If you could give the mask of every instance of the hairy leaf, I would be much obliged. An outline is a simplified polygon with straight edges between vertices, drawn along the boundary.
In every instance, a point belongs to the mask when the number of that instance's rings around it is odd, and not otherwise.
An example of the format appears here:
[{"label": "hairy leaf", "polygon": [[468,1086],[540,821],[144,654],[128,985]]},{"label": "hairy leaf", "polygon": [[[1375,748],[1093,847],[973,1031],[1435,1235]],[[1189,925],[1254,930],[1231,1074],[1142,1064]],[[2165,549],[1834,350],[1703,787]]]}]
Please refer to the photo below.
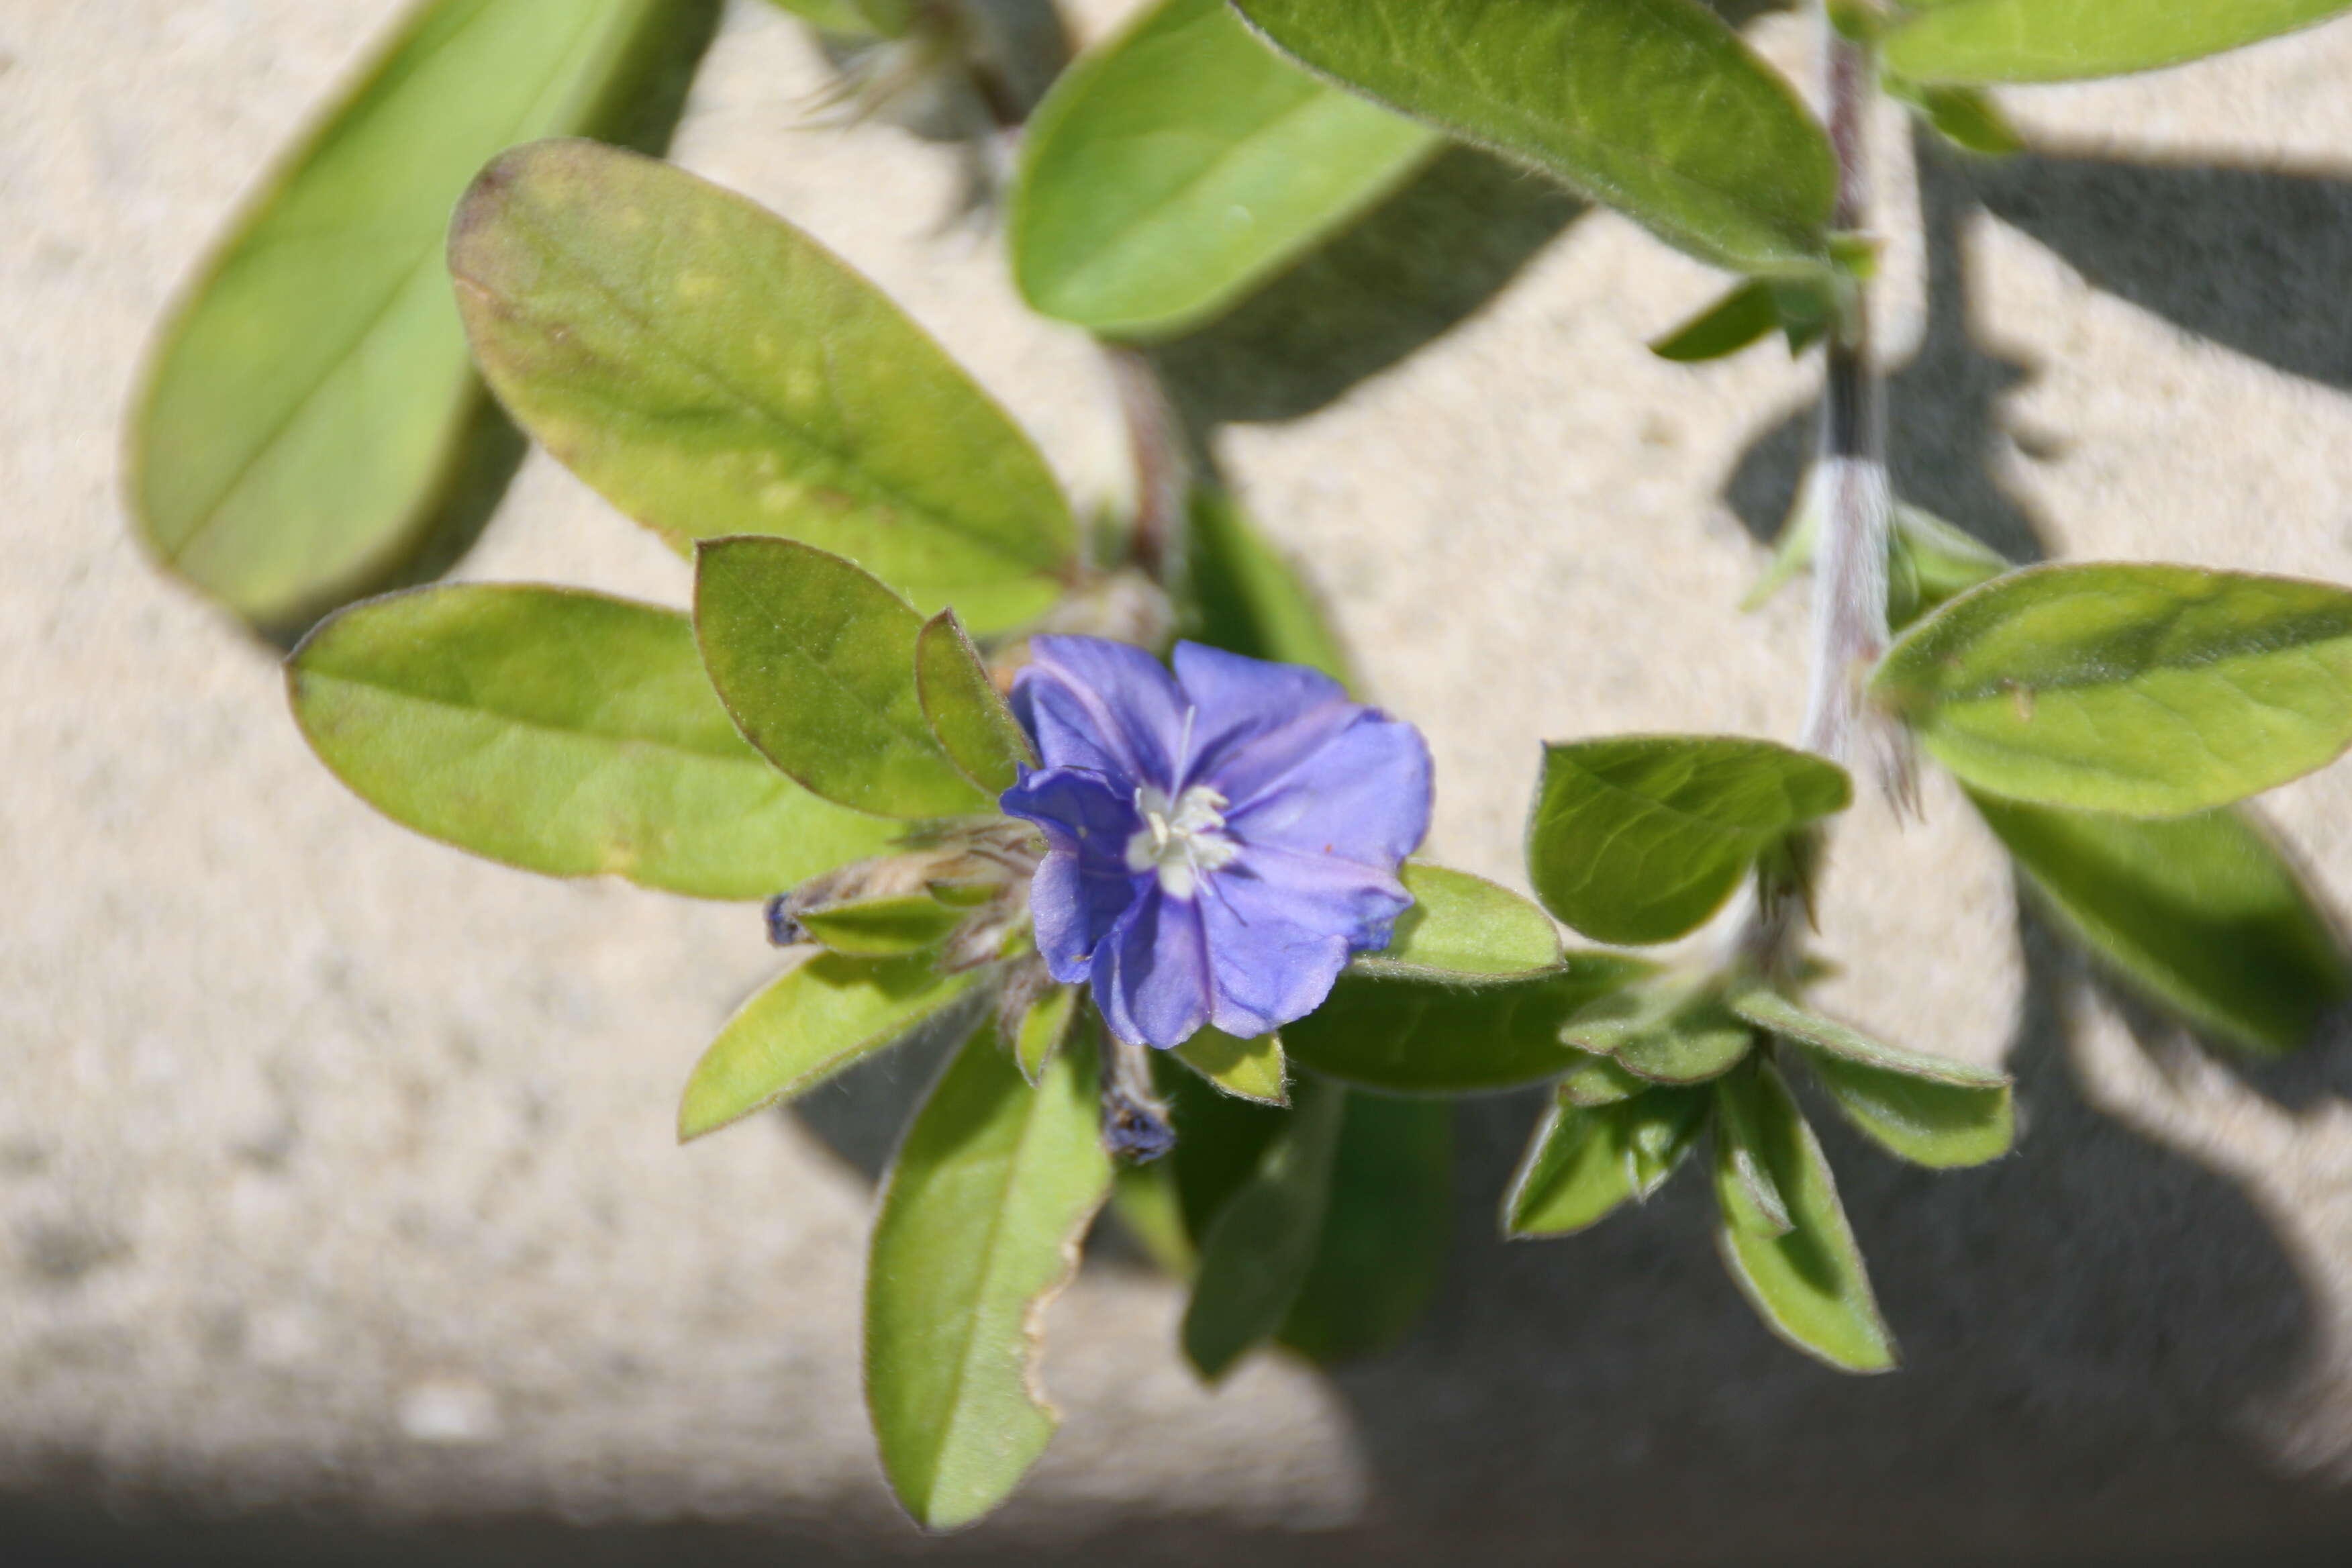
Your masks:
[{"label": "hairy leaf", "polygon": [[417,590],[352,605],[314,629],[288,662],[289,692],[297,721],[323,763],[361,796],[403,825],[489,859],[557,876],[615,874],[646,886],[704,898],[751,899],[778,891],[830,868],[880,852],[899,831],[894,824],[818,799],[776,772],[740,738],[709,687],[686,616],[583,591],[460,584]]},{"label": "hairy leaf", "polygon": [[812,940],[832,951],[855,956],[896,957],[926,952],[940,945],[953,931],[964,913],[924,893],[852,900],[804,911],[796,917]]},{"label": "hairy leaf", "polygon": [[1817,757],[1763,741],[1708,736],[1628,736],[1549,745],[1527,837],[1530,879],[1548,910],[1576,930],[1598,941],[1634,944],[1671,941],[1696,928],[1720,908],[1760,856],[1790,833],[1850,804],[1852,785],[1842,769]]},{"label": "hairy leaf", "polygon": [[1643,1201],[1656,1192],[1687,1154],[1704,1126],[1711,1100],[1705,1089],[1662,1089],[1597,1108],[1580,1107],[1562,1096],[1557,1099],[1536,1131],[1506,1194],[1503,1206],[1504,1234],[1517,1238],[1574,1234],[1601,1221],[1628,1199]]},{"label": "hairy leaf", "polygon": [[2002,1073],[1888,1045],[1832,1019],[1817,1015],[1759,985],[1733,992],[1729,1003],[1741,1016],[1802,1049],[1835,1104],[1860,1131],[1900,1157],[1923,1165],[1946,1169],[1978,1164],[2008,1153],[2015,1139],[2011,1081]]},{"label": "hairy leaf", "polygon": [[1056,599],[1075,549],[1075,527],[1063,495],[1034,446],[947,355],[875,288],[787,223],[744,199],[666,163],[583,142],[551,142],[519,149],[493,162],[467,193],[450,231],[449,263],[478,363],[517,422],[610,500],[677,545],[735,533],[791,537],[857,563],[929,614],[952,602],[966,624],[983,633],[1027,622]]},{"label": "hairy leaf", "polygon": [[1520,976],[1549,969],[1561,962],[1562,951],[1557,931],[1540,909],[1509,890],[1475,876],[1422,862],[1408,862],[1399,874],[1415,901],[1397,921],[1388,947],[1357,960],[1354,968],[1361,973],[1464,983],[1476,978]]},{"label": "hairy leaf", "polygon": [[1895,1365],[1895,1342],[1878,1310],[1864,1265],[1818,1141],[1772,1065],[1760,1059],[1716,1083],[1718,1103],[1736,1094],[1748,1095],[1743,1119],[1717,1118],[1717,1137],[1749,1135],[1745,1157],[1768,1176],[1781,1199],[1790,1227],[1777,1235],[1731,1161],[1717,1161],[1717,1245],[1737,1284],[1766,1323],[1793,1346],[1843,1370],[1865,1373],[1889,1370]]},{"label": "hairy leaf", "polygon": [[1386,1351],[1403,1337],[1438,1286],[1453,1232],[1452,1186],[1454,1107],[1448,1101],[1404,1100],[1350,1090],[1347,1092],[1321,1231],[1313,1261],[1276,1336],[1282,1343],[1327,1363]]},{"label": "hairy leaf", "polygon": [[2053,81],[2133,73],[2195,59],[2317,23],[2352,7],[2346,0],[1927,0],[1890,30],[1883,44],[1889,68],[1918,81]]},{"label": "hairy leaf", "polygon": [[1059,1421],[1037,1381],[1043,1310],[1075,1274],[1086,1229],[1110,1190],[1113,1170],[1098,1139],[1092,1053],[1079,1041],[1055,1057],[1032,1089],[991,1029],[982,1031],[954,1058],[911,1125],[884,1187],[872,1236],[866,1293],[865,1393],[884,1468],[898,1500],[925,1529],[949,1530],[980,1518],[1005,1498],[1043,1449]]},{"label": "hairy leaf", "polygon": [[1018,1026],[1014,1047],[1014,1058],[1025,1079],[1034,1084],[1041,1080],[1046,1064],[1057,1054],[1072,1026],[1081,992],[1075,986],[1055,984],[1048,987],[1024,1012]]},{"label": "hairy leaf", "polygon": [[405,572],[419,556],[452,547],[492,506],[520,451],[476,377],[438,261],[451,208],[481,163],[511,143],[552,134],[620,132],[657,98],[674,104],[682,46],[708,37],[712,6],[698,0],[440,0],[418,5],[244,215],[161,332],[131,426],[129,493],[144,542],[169,568],[269,631],[290,628]]},{"label": "hairy leaf", "polygon": [[1823,267],[1833,186],[1827,138],[1790,86],[1696,0],[1234,0],[1237,9],[1280,47],[1319,72],[1455,135],[1518,159],[1627,214],[1699,258],[1733,270],[1781,276]]},{"label": "hairy leaf", "polygon": [[1312,79],[1265,47],[1217,0],[1164,0],[1063,75],[1029,123],[1008,227],[1015,280],[1033,309],[1102,333],[1126,337],[1168,335],[1213,317],[1393,187],[1441,145],[1433,132]]},{"label": "hairy leaf", "polygon": [[876,579],[840,558],[791,540],[749,536],[708,542],[697,555],[695,628],[711,682],[745,737],[779,768],[824,798],[883,816],[925,817],[986,810],[993,803],[953,763],[924,717],[915,679],[916,649],[922,621],[908,605]]},{"label": "hairy leaf", "polygon": [[1244,1041],[1206,1026],[1171,1054],[1225,1094],[1265,1104],[1286,1107],[1289,1101],[1286,1068],[1280,1037],[1270,1034]]},{"label": "hairy leaf", "polygon": [[970,991],[981,971],[943,976],[927,953],[894,959],[864,959],[803,948],[794,963],[738,1011],[698,1063],[684,1091],[677,1119],[681,1142],[703,1136],[761,1109],[796,1097],[878,1050],[895,1044]]},{"label": "hairy leaf", "polygon": [[989,796],[1000,795],[1016,783],[1021,763],[1035,764],[1037,757],[1004,700],[992,684],[986,667],[950,609],[924,623],[917,640],[915,670],[919,707],[937,741],[961,772]]},{"label": "hairy leaf", "polygon": [[2253,795],[2325,765],[2352,743],[2352,593],[2321,583],[2163,565],[2050,565],[2007,574],[1958,597],[1911,628],[1893,647],[1872,679],[1873,694],[1915,728],[1930,752],[1971,787],[2009,799],[2142,816],[2182,816]]}]

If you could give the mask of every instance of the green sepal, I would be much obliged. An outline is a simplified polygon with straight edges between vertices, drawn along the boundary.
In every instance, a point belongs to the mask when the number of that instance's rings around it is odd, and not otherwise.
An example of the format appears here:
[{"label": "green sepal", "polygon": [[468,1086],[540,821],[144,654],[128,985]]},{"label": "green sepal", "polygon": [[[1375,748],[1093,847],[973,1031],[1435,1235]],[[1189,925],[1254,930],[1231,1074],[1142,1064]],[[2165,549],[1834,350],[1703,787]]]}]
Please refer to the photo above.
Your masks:
[{"label": "green sepal", "polygon": [[1224,1094],[1262,1104],[1279,1107],[1289,1104],[1288,1079],[1281,1039],[1274,1033],[1248,1039],[1237,1038],[1205,1026],[1171,1054]]},{"label": "green sepal", "polygon": [[1015,1059],[1027,1081],[1037,1083],[1070,1033],[1081,996],[1080,987],[1052,984],[1024,1010],[1018,1025],[1014,1045]]}]

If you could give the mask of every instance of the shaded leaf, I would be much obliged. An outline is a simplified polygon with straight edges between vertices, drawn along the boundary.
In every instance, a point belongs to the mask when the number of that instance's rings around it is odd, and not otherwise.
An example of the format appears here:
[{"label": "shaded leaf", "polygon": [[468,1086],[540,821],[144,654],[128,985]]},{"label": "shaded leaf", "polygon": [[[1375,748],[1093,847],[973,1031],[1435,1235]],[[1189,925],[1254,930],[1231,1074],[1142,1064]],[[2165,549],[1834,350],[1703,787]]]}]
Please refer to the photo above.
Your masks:
[{"label": "shaded leaf", "polygon": [[708,542],[697,555],[695,627],[711,682],[746,738],[781,769],[825,799],[888,816],[922,817],[988,810],[993,803],[955,766],[925,720],[913,675],[920,617],[888,588],[845,561],[793,541],[750,536]]},{"label": "shaded leaf", "polygon": [[[1835,1367],[1853,1372],[1885,1372],[1895,1365],[1894,1341],[1879,1312],[1825,1157],[1776,1069],[1761,1058],[1715,1084],[1718,1104],[1736,1093],[1750,1094],[1748,1116],[1737,1130],[1753,1130],[1748,1154],[1780,1194],[1791,1228],[1776,1236],[1730,1162],[1717,1161],[1717,1242],[1727,1268],[1761,1319],[1788,1342]],[[1718,1115],[1717,1136],[1737,1135],[1734,1123]]]},{"label": "shaded leaf", "polygon": [[797,540],[856,562],[929,614],[952,601],[966,624],[983,633],[1027,622],[1058,597],[1076,538],[1067,503],[1033,444],[939,347],[871,285],[796,229],[747,200],[661,163],[583,142],[551,142],[512,151],[490,165],[467,193],[450,230],[449,264],[476,357],[499,398],[533,437],[614,504],[678,545],[731,534],[772,534]]},{"label": "shaded leaf", "polygon": [[2322,1015],[2352,994],[2352,968],[2339,934],[2289,861],[2242,807],[2172,819],[2139,820],[2016,805],[1980,795],[1971,798],[2057,923],[2133,984],[2222,1039],[2252,1049],[2285,1053],[2309,1039]]},{"label": "shaded leaf", "polygon": [[[823,32],[847,38],[895,36],[903,31],[903,16],[896,14],[904,9],[885,0],[881,5],[870,5],[858,0],[771,0],[777,6],[802,18]],[[886,31],[883,21],[897,22]]]},{"label": "shaded leaf", "polygon": [[1411,1100],[1348,1090],[1322,1226],[1313,1261],[1276,1336],[1282,1343],[1326,1363],[1383,1352],[1402,1340],[1442,1279],[1453,1233],[1454,1107],[1443,1100]]},{"label": "shaded leaf", "polygon": [[1363,1087],[1400,1093],[1459,1093],[1502,1089],[1549,1079],[1580,1065],[1586,1054],[1561,1042],[1560,1029],[1573,1015],[1597,998],[1653,971],[1639,960],[1604,953],[1571,953],[1559,970],[1529,977],[1461,987],[1412,980],[1343,973],[1323,1006],[1285,1028],[1286,1050],[1295,1063]]},{"label": "shaded leaf", "polygon": [[1196,640],[1245,656],[1311,667],[1348,685],[1352,679],[1346,655],[1318,599],[1295,567],[1259,533],[1230,495],[1213,488],[1199,487],[1192,493],[1189,512],[1191,584],[1200,619],[1192,634]]},{"label": "shaded leaf", "polygon": [[1561,1030],[1564,1042],[1580,1049],[1611,1058],[1628,1072],[1645,1081],[1673,1084],[1698,1083],[1728,1070],[1749,1052],[1752,1032],[1717,1001],[1711,983],[1668,975],[1650,984],[1633,985],[1601,998],[1580,1013]]},{"label": "shaded leaf", "polygon": [[1883,46],[1889,68],[1918,81],[2054,81],[2130,73],[2185,62],[2315,24],[2347,9],[2347,0],[1941,0],[1920,5],[1886,33]]},{"label": "shaded leaf", "polygon": [[1790,1208],[1765,1158],[1771,1111],[1762,1101],[1763,1089],[1758,1073],[1738,1073],[1724,1079],[1716,1089],[1715,1178],[1718,1194],[1730,1194],[1736,1201],[1722,1204],[1724,1216],[1732,1224],[1766,1238],[1782,1237],[1795,1228]]},{"label": "shaded leaf", "polygon": [[1000,795],[1017,782],[1020,764],[1038,762],[1027,738],[991,679],[985,665],[951,610],[945,610],[924,624],[917,639],[915,672],[919,706],[934,736],[961,772],[989,796]]},{"label": "shaded leaf", "polygon": [[1769,280],[1752,279],[1738,285],[1710,305],[1648,345],[1652,353],[1665,360],[1680,363],[1697,363],[1729,356],[1753,344],[1780,327],[1780,318]]},{"label": "shaded leaf", "polygon": [[951,1005],[972,987],[981,971],[941,975],[926,954],[895,959],[863,959],[803,948],[799,960],[733,1016],[695,1067],[682,1098],[678,1118],[679,1141],[697,1139],[766,1107],[794,1098],[872,1054],[891,1046]]},{"label": "shaded leaf", "polygon": [[1033,309],[1104,334],[1130,337],[1171,334],[1214,316],[1389,191],[1436,150],[1441,139],[1422,126],[1318,81],[1267,49],[1217,0],[1164,0],[1063,74],[1029,123],[1008,226],[1015,280]]},{"label": "shaded leaf", "polygon": [[1812,1013],[1762,985],[1755,984],[1733,989],[1726,998],[1730,1009],[1758,1026],[1813,1051],[1826,1053],[1864,1066],[1961,1088],[2005,1089],[2011,1081],[2005,1074],[1956,1059],[1909,1050],[1876,1040],[1841,1022]]},{"label": "shaded leaf", "polygon": [[1235,7],[1276,43],[1316,70],[1452,133],[1521,160],[1621,210],[1701,259],[1734,270],[1770,275],[1811,271],[1823,263],[1832,202],[1832,165],[1825,136],[1790,86],[1694,0],[1235,0]]},{"label": "shaded leaf", "polygon": [[1761,854],[1792,832],[1850,804],[1852,785],[1842,769],[1820,758],[1763,741],[1712,736],[1629,736],[1549,745],[1527,837],[1530,879],[1551,913],[1593,940],[1627,944],[1669,942],[1696,928],[1722,906]]},{"label": "shaded leaf", "polygon": [[553,134],[665,131],[683,86],[683,68],[708,37],[715,6],[676,0],[443,0],[418,5],[250,205],[161,331],[131,424],[129,492],[144,542],[173,570],[264,629],[284,631],[411,569],[420,556],[451,550],[488,515],[521,451],[476,378],[438,262],[450,209],[482,163],[515,142]]},{"label": "shaded leaf", "polygon": [[1525,975],[1551,968],[1562,960],[1562,949],[1555,928],[1539,908],[1496,884],[1468,874],[1422,862],[1407,862],[1399,874],[1415,902],[1398,918],[1388,947],[1358,959],[1353,967],[1362,973],[1444,980]]},{"label": "shaded leaf", "polygon": [[2006,157],[2023,151],[2026,142],[1991,96],[1979,88],[1945,85],[1915,85],[1890,79],[1889,92],[1908,104],[1938,134],[1957,147],[1985,156]]},{"label": "shaded leaf", "polygon": [[1014,1045],[1014,1058],[1025,1079],[1034,1084],[1041,1080],[1045,1065],[1055,1056],[1068,1034],[1076,1013],[1081,992],[1076,986],[1051,984],[1024,1013],[1020,1022]]},{"label": "shaded leaf", "polygon": [[1036,1380],[1043,1309],[1075,1275],[1085,1231],[1111,1188],[1112,1167],[1098,1141],[1093,1055],[1081,1041],[1057,1056],[1033,1089],[990,1029],[963,1047],[931,1091],[908,1131],[883,1189],[872,1237],[866,1294],[865,1393],[884,1468],[898,1499],[925,1529],[949,1530],[980,1518],[1006,1498],[1045,1446],[1059,1420]]},{"label": "shaded leaf", "polygon": [[1503,1230],[1517,1238],[1561,1236],[1590,1228],[1630,1198],[1641,1202],[1655,1193],[1693,1147],[1711,1101],[1702,1089],[1660,1089],[1597,1108],[1583,1108],[1558,1098],[1539,1124],[1504,1197]]},{"label": "shaded leaf", "polygon": [[2096,564],[2039,567],[2007,574],[1959,596],[1910,629],[1892,648],[1871,680],[1874,695],[1916,730],[1927,749],[1968,785],[2005,798],[2135,816],[2184,816],[2273,787],[2333,761],[2352,741],[2352,594],[2326,584],[2163,565]]},{"label": "shaded leaf", "polygon": [[1890,624],[1898,628],[1958,595],[2011,570],[2011,563],[1998,552],[1949,522],[1916,506],[1899,501],[1894,506],[1889,553],[1901,561],[1901,573],[1912,590],[1909,605],[1898,607],[1890,602]]},{"label": "shaded leaf", "polygon": [[1580,1054],[1559,1082],[1558,1094],[1567,1105],[1589,1109],[1616,1103],[1644,1092],[1653,1087],[1652,1081],[1630,1072],[1612,1056]]},{"label": "shaded leaf", "polygon": [[1743,1016],[1802,1049],[1834,1103],[1860,1131],[1898,1156],[1927,1167],[1949,1168],[1978,1164],[2008,1153],[2015,1139],[2011,1084],[2007,1075],[1969,1064],[1894,1047],[1808,1010],[1759,985],[1733,992],[1730,1005]]},{"label": "shaded leaf", "polygon": [[1172,1052],[1175,1058],[1226,1095],[1273,1106],[1286,1106],[1289,1101],[1286,1064],[1280,1037],[1270,1034],[1244,1041],[1205,1026]]},{"label": "shaded leaf", "polygon": [[503,864],[559,876],[616,874],[646,886],[706,898],[755,899],[886,847],[897,826],[818,799],[777,773],[740,737],[709,686],[686,616],[583,591],[456,584],[417,590],[352,606],[314,629],[288,662],[289,700],[307,740],[337,777],[398,823]]},{"label": "shaded leaf", "polygon": [[1189,1281],[1197,1269],[1198,1257],[1183,1218],[1174,1172],[1169,1161],[1163,1159],[1142,1164],[1122,1163],[1116,1165],[1109,1204],[1112,1214],[1152,1262],[1173,1279]]},{"label": "shaded leaf", "polygon": [[1336,1086],[1306,1081],[1299,1086],[1297,1104],[1263,1155],[1254,1174],[1220,1208],[1202,1242],[1199,1268],[1181,1331],[1185,1355],[1205,1379],[1219,1380],[1245,1353],[1275,1334],[1304,1285],[1320,1239],[1346,1097]]}]

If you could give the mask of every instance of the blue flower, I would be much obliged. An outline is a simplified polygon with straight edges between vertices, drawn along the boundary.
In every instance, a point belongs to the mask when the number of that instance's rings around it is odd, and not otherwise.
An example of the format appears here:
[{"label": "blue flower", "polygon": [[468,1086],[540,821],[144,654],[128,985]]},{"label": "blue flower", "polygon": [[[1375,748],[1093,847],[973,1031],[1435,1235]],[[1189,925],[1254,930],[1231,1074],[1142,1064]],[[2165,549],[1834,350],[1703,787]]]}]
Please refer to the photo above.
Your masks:
[{"label": "blue flower", "polygon": [[1003,811],[1041,826],[1050,847],[1032,887],[1036,943],[1057,982],[1089,983],[1109,1030],[1127,1043],[1174,1047],[1208,1023],[1238,1038],[1264,1035],[1316,1009],[1352,954],[1385,947],[1395,918],[1412,902],[1395,872],[1427,832],[1432,764],[1416,729],[1348,699],[1339,684],[1312,670],[1180,642],[1171,673],[1142,649],[1087,637],[1038,637],[1014,686],[1013,708],[1044,761],[1001,797]]}]

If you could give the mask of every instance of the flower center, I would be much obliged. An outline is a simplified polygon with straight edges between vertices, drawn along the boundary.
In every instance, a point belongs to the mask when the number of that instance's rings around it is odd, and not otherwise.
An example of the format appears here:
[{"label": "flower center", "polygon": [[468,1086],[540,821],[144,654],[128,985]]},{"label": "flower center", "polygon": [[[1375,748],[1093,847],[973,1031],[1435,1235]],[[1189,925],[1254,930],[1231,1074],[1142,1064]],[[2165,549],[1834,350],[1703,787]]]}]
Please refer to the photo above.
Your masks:
[{"label": "flower center", "polygon": [[1194,785],[1171,804],[1166,793],[1148,785],[1137,787],[1133,801],[1144,825],[1128,839],[1125,860],[1131,872],[1156,870],[1162,889],[1171,897],[1190,900],[1204,874],[1223,868],[1239,856],[1241,845],[1223,834],[1226,797],[1207,785]]}]

